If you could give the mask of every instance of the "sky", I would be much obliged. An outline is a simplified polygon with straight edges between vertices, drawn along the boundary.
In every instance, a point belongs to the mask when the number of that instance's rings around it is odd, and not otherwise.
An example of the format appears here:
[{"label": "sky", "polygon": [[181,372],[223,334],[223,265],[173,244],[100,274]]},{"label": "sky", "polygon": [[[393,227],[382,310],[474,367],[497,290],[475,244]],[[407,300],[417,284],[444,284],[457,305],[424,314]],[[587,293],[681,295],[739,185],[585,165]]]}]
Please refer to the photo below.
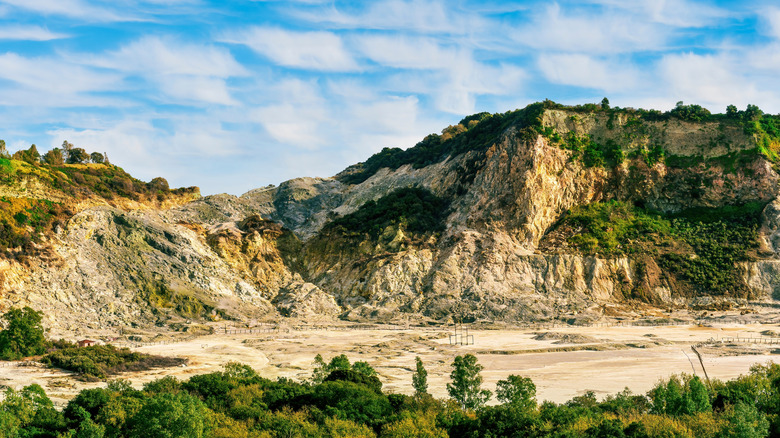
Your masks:
[{"label": "sky", "polygon": [[41,152],[59,146],[66,140],[90,152],[105,152],[111,161],[144,181],[163,175],[172,187],[199,186],[203,194],[240,193],[300,176],[328,177],[386,147],[407,147],[475,112],[506,112],[546,98],[565,104],[595,103],[607,96],[613,106],[668,110],[680,101],[699,104],[715,112],[725,112],[725,106],[755,104],[767,113],[780,113],[780,4],[774,1],[610,0],[553,1],[391,0],[357,1],[309,0],[0,0],[0,136],[12,152],[36,144]]}]

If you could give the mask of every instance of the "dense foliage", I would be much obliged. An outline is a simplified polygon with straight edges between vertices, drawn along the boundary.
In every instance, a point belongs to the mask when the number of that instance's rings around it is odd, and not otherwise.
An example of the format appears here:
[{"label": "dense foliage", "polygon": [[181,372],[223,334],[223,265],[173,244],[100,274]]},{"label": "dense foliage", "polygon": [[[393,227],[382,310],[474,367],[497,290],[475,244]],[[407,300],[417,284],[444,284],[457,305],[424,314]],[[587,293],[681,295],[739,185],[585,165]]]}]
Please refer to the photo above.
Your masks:
[{"label": "dense foliage", "polygon": [[657,257],[660,265],[690,284],[709,292],[714,292],[738,294],[746,291],[738,263],[751,260],[758,245],[758,232],[763,204],[759,203],[710,209],[700,208],[687,210],[675,215],[663,215],[623,202],[610,201],[594,203],[573,208],[559,225],[559,229],[568,229],[568,243],[584,253],[605,255],[640,254]]},{"label": "dense foliage", "polygon": [[121,372],[145,370],[158,367],[166,367],[177,366],[187,362],[184,359],[150,355],[131,351],[129,348],[117,348],[111,345],[93,345],[95,346],[65,348],[46,355],[40,361],[49,366],[75,372],[84,380],[96,380],[103,379]]},{"label": "dense foliage", "polygon": [[40,385],[31,385],[20,390],[7,389],[0,405],[0,437],[306,437],[319,438],[348,437],[383,438],[396,437],[467,438],[528,437],[679,437],[683,438],[762,437],[780,436],[780,365],[755,365],[748,374],[727,382],[715,381],[706,383],[694,376],[680,375],[661,381],[644,396],[626,390],[599,401],[591,391],[561,404],[545,402],[537,406],[533,381],[519,376],[511,376],[497,383],[500,405],[465,408],[453,400],[437,400],[426,394],[411,396],[381,393],[361,383],[326,379],[321,383],[302,384],[287,379],[271,380],[262,377],[245,364],[229,363],[223,371],[195,376],[183,382],[170,376],[147,383],[142,390],[133,389],[126,381],[111,381],[107,387],[83,390],[61,412],[56,410]]},{"label": "dense foliage", "polygon": [[[562,109],[575,113],[596,113],[607,115],[607,127],[612,129],[618,114],[628,115],[627,129],[641,129],[643,121],[660,121],[679,120],[696,123],[714,121],[742,126],[746,134],[755,136],[757,143],[756,153],[760,153],[775,163],[780,160],[780,115],[776,116],[765,114],[755,105],[748,105],[745,110],[738,110],[730,104],[725,114],[712,114],[700,105],[678,102],[674,108],[665,112],[643,109],[611,107],[606,97],[600,104],[590,104],[567,106],[548,100],[532,104],[519,110],[493,114],[482,112],[464,118],[458,124],[449,126],[439,134],[431,134],[409,149],[385,148],[362,163],[350,167],[336,177],[346,184],[360,184],[384,168],[394,170],[404,165],[421,168],[470,151],[481,153],[494,144],[508,128],[514,126],[520,135],[531,137],[542,135],[565,148],[571,150],[589,167],[614,167],[626,158],[622,146],[613,140],[601,144],[588,137],[579,137],[570,132],[565,139],[552,128],[542,126],[541,117],[544,111],[550,109]],[[651,165],[663,160],[665,152],[659,145],[651,145],[648,149],[636,151]],[[460,169],[463,178],[469,181],[473,180],[474,169]],[[479,166],[480,158],[476,156],[467,166]]]},{"label": "dense foliage", "polygon": [[472,115],[463,119],[456,125],[449,126],[443,130],[441,135],[431,134],[413,147],[405,150],[398,148],[385,148],[364,162],[342,173],[339,178],[342,182],[350,184],[359,184],[372,176],[381,168],[395,169],[408,164],[418,169],[444,160],[450,156],[455,156],[470,151],[484,151],[497,141],[501,134],[511,126],[516,126],[519,131],[537,132],[541,126],[541,116],[545,108],[555,104],[549,101],[529,105],[523,109],[502,113],[491,114],[485,112]]},{"label": "dense foliage", "polygon": [[47,346],[47,342],[44,335],[44,330],[42,326],[42,313],[34,310],[29,307],[25,307],[21,309],[13,308],[6,312],[2,317],[5,327],[0,333],[0,359],[7,360],[16,360],[25,357],[37,355],[44,353]]},{"label": "dense foliage", "polygon": [[448,206],[444,200],[435,196],[429,190],[418,188],[404,188],[395,191],[375,201],[371,200],[362,205],[359,209],[352,213],[335,219],[326,225],[322,230],[323,234],[337,233],[349,238],[377,240],[387,227],[399,228],[412,235],[425,235],[442,231]]}]

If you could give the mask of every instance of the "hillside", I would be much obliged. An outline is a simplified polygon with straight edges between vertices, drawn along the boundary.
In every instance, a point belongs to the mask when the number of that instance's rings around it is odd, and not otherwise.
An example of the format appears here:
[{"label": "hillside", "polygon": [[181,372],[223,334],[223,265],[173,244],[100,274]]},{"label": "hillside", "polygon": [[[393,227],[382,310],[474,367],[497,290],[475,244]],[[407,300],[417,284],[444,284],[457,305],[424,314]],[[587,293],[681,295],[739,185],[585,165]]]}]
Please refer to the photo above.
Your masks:
[{"label": "hillside", "polygon": [[[737,306],[749,300],[770,301],[780,296],[778,161],[780,118],[763,114],[755,107],[716,116],[695,105],[680,105],[668,113],[593,105],[567,107],[547,101],[502,114],[478,113],[427,137],[410,150],[387,149],[331,178],[299,178],[238,196],[220,195],[199,198],[194,190],[157,191],[131,178],[112,165],[31,166],[15,160],[3,160],[1,193],[13,206],[3,211],[6,230],[29,235],[30,248],[49,247],[46,257],[8,239],[2,268],[2,307],[27,304],[46,312],[53,326],[104,328],[138,325],[178,326],[185,321],[295,317],[384,321],[414,318],[446,321],[453,317],[509,321],[629,316],[673,308],[714,309]],[[12,256],[20,251],[31,256],[25,261]]]}]

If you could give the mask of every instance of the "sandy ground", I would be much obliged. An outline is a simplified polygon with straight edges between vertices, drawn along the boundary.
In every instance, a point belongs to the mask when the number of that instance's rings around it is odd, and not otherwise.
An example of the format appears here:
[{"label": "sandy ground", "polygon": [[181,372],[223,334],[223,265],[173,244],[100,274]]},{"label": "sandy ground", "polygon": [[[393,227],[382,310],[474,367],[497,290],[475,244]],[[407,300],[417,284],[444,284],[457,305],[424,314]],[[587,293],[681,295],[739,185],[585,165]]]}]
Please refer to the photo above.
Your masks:
[{"label": "sandy ground", "polygon": [[[137,351],[189,358],[189,366],[120,375],[139,388],[147,382],[170,374],[184,380],[193,375],[221,370],[225,362],[236,361],[250,365],[266,378],[289,377],[300,381],[311,376],[313,357],[319,353],[327,359],[344,352],[352,361],[365,360],[376,369],[387,391],[408,394],[412,393],[411,381],[415,356],[420,356],[428,371],[430,393],[444,398],[454,356],[469,353],[475,354],[483,367],[484,387],[493,390],[497,381],[513,373],[532,378],[537,386],[538,399],[564,402],[589,390],[595,391],[599,398],[628,388],[637,393],[644,393],[660,380],[676,373],[695,373],[703,377],[702,368],[690,347],[695,344],[730,337],[770,339],[760,333],[769,330],[780,333],[779,324],[714,324],[704,327],[695,325],[650,327],[579,327],[569,326],[539,329],[520,329],[472,330],[474,345],[449,345],[450,328],[413,328],[401,330],[373,329],[288,329],[284,332],[271,334],[209,335],[178,343],[140,347]],[[711,343],[700,349],[709,378],[726,380],[747,373],[752,364],[772,361],[780,351],[780,339],[775,339],[778,344],[754,343]],[[75,380],[69,373],[35,367],[25,367],[7,363],[0,366],[0,384],[16,388],[32,383],[40,383],[59,406],[84,388],[101,386],[106,383],[86,383]],[[535,339],[546,332],[545,339]]]}]

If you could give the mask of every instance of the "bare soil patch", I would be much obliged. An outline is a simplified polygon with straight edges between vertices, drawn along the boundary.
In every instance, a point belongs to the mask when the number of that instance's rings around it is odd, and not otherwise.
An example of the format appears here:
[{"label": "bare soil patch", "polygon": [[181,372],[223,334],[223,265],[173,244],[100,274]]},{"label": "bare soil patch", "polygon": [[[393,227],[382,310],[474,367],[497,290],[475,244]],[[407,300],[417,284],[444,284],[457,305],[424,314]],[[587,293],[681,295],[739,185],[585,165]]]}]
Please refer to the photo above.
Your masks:
[{"label": "bare soil patch", "polygon": [[[366,361],[377,370],[386,390],[397,393],[412,394],[411,378],[415,359],[419,355],[428,371],[429,387],[434,396],[444,398],[454,356],[475,353],[483,367],[484,387],[494,391],[496,382],[512,374],[529,377],[537,384],[539,400],[566,401],[591,389],[601,396],[617,393],[627,387],[636,393],[644,393],[660,380],[679,373],[695,373],[703,377],[703,370],[689,347],[698,345],[710,378],[727,380],[748,372],[751,365],[777,359],[778,344],[756,343],[756,339],[766,339],[764,331],[780,332],[780,323],[770,323],[658,326],[556,327],[552,334],[540,333],[539,328],[470,328],[475,340],[473,345],[449,345],[450,327],[412,327],[405,329],[359,326],[356,330],[345,327],[289,327],[274,333],[211,334],[177,343],[139,347],[136,352],[189,359],[188,366],[122,373],[117,377],[130,380],[139,389],[144,383],[169,375],[185,380],[193,375],[219,371],[229,361],[245,363],[269,379],[281,377],[303,380],[311,376],[314,356],[321,353],[326,361],[343,352],[352,361]],[[54,400],[62,404],[83,389],[106,384],[81,382],[70,373],[37,367],[6,366],[0,369],[0,384],[16,388],[33,383],[40,383]],[[740,342],[730,341],[739,336]]]}]

